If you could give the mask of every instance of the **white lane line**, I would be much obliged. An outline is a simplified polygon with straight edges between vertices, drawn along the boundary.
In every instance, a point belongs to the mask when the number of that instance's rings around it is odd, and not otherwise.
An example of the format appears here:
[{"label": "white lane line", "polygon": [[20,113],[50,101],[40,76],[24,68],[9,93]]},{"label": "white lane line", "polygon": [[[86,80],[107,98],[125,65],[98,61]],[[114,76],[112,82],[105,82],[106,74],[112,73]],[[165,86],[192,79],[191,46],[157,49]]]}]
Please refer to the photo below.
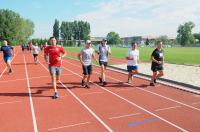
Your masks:
[{"label": "white lane line", "polygon": [[[101,124],[110,132],[113,132],[113,130],[99,117],[94,113],[96,112],[94,112],[80,99],[70,90],[68,89],[66,85],[64,85],[59,79],[60,85],[61,83],[63,87],[67,89],[66,90],[80,103],[83,107],[84,105],[84,108],[88,110]],[[44,68],[48,71],[48,70],[43,64],[39,62]]]},{"label": "white lane line", "polygon": [[108,118],[110,119],[110,120],[122,118],[127,117],[138,115],[141,115],[141,113],[133,113],[135,114],[130,114],[118,116]]},{"label": "white lane line", "polygon": [[[95,85],[106,91],[119,98],[138,108],[150,114],[151,115],[155,116],[156,117],[170,125],[184,132],[188,132],[188,131],[181,127],[163,118],[144,108],[143,107],[138,105],[131,101],[113,92],[109,90],[94,83],[94,85]],[[70,70],[65,68],[65,67],[62,68],[73,73],[81,78],[83,77],[78,74]]]},{"label": "white lane line", "polygon": [[36,119],[34,108],[32,97],[30,86],[29,78],[27,69],[26,60],[24,55],[23,53],[25,67],[27,82],[28,89],[30,104],[32,116],[33,125],[34,129],[34,132],[38,132],[37,124]]},{"label": "white lane line", "polygon": [[175,106],[174,107],[170,107],[159,109],[154,110],[156,111],[162,111],[172,109],[180,108],[182,106]]},{"label": "white lane line", "polygon": [[90,122],[82,122],[84,123],[79,123],[70,125],[64,126],[53,128],[48,129],[48,131],[51,131],[60,129],[72,127],[77,126],[83,125],[90,124]]},{"label": "white lane line", "polygon": [[[137,89],[145,92],[150,93],[154,95],[158,96],[167,100],[169,100],[173,102],[176,102],[177,103],[185,106],[195,110],[200,111],[200,109],[197,108],[189,105],[176,100],[170,98],[162,95],[160,94],[158,94],[154,92],[152,92],[148,90],[139,88],[140,87],[136,87],[134,88],[138,88]],[[134,87],[133,85],[132,85],[128,83],[122,82],[122,81],[107,75],[107,78],[109,78],[116,81],[123,83],[127,85],[132,86]],[[79,66],[76,65],[67,61],[63,61],[66,62],[72,65],[79,67]],[[100,74],[96,72],[95,72],[93,73]]]},{"label": "white lane line", "polygon": [[1,78],[7,69],[7,66],[2,72],[0,76],[0,78]]},{"label": "white lane line", "polygon": [[75,98],[76,98],[76,100],[86,108],[99,122],[110,132],[114,132],[113,131],[98,115],[95,114],[97,113],[94,112],[81,100],[70,90],[68,89],[66,85],[65,85],[60,81],[59,81],[63,86],[64,87],[65,87],[68,92]]},{"label": "white lane line", "polygon": [[90,92],[92,93],[87,93],[79,94],[83,96],[86,95],[90,95],[97,94],[101,94],[105,92]]},{"label": "white lane line", "polygon": [[23,101],[13,101],[11,102],[4,102],[0,103],[0,105],[7,104],[20,103]]}]

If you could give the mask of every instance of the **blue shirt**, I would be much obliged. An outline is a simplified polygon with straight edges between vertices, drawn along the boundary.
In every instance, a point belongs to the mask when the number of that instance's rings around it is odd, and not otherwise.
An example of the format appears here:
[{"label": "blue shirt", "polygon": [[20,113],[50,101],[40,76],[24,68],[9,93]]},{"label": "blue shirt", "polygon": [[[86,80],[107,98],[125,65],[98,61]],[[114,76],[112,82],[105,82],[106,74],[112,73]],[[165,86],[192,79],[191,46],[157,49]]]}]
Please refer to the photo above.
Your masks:
[{"label": "blue shirt", "polygon": [[97,50],[99,53],[99,61],[109,62],[108,61],[108,55],[111,50],[109,45],[104,46],[103,47],[100,43],[97,48]]},{"label": "blue shirt", "polygon": [[12,57],[12,53],[11,50],[13,50],[13,47],[9,45],[5,46],[2,46],[0,50],[1,51],[3,51],[4,57]]}]

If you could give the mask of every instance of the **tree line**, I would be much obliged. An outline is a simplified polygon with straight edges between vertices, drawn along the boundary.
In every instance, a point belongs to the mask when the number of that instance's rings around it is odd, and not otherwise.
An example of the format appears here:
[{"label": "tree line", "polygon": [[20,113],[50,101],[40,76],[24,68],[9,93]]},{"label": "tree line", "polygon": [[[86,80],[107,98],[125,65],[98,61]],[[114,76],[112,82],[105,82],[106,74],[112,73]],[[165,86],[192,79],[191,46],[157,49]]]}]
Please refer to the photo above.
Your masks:
[{"label": "tree line", "polygon": [[78,44],[80,45],[80,41],[87,41],[85,40],[90,39],[90,32],[91,32],[90,28],[90,24],[88,22],[80,21],[76,21],[76,20],[72,22],[64,21],[61,22],[61,25],[59,25],[59,21],[56,19],[54,24],[53,27],[53,36],[57,38],[57,39],[61,38],[65,43],[74,41],[79,40],[78,42],[79,42]]},{"label": "tree line", "polygon": [[27,42],[30,37],[34,32],[34,24],[31,20],[22,18],[19,14],[7,9],[0,9],[0,39],[8,39],[10,43],[10,44],[15,45],[20,43],[24,43]]}]

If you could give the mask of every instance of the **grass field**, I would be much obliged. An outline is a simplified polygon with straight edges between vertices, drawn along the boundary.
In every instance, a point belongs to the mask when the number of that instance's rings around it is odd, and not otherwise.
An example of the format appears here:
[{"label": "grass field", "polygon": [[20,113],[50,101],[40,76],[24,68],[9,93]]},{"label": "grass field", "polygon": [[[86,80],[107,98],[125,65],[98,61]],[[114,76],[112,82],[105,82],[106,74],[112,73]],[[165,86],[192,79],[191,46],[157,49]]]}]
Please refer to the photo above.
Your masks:
[{"label": "grass field", "polygon": [[[200,65],[200,48],[164,48],[165,56],[165,62],[169,63],[182,64],[195,64]],[[150,60],[150,56],[151,54],[154,49],[152,48],[139,48],[140,52],[140,59],[143,61],[148,61]],[[128,50],[128,48],[112,48],[112,56],[117,58],[121,58],[124,59],[126,54]],[[79,47],[67,47],[66,50],[70,52],[78,52],[82,49]]]}]

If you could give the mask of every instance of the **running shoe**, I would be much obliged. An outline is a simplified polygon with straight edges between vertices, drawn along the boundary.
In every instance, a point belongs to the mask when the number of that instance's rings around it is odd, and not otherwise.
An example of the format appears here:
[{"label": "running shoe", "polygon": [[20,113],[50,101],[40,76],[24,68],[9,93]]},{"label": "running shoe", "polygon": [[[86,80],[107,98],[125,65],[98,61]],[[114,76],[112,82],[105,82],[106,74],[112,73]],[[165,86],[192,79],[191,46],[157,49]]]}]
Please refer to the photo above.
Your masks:
[{"label": "running shoe", "polygon": [[150,86],[155,86],[155,84],[154,83],[150,83]]},{"label": "running shoe", "polygon": [[100,83],[104,82],[103,81],[101,77],[99,77],[99,78]]},{"label": "running shoe", "polygon": [[53,98],[56,99],[59,97],[58,93],[56,92],[55,91]]},{"label": "running shoe", "polygon": [[85,85],[85,81],[83,79],[81,82],[82,87],[83,86]]}]

